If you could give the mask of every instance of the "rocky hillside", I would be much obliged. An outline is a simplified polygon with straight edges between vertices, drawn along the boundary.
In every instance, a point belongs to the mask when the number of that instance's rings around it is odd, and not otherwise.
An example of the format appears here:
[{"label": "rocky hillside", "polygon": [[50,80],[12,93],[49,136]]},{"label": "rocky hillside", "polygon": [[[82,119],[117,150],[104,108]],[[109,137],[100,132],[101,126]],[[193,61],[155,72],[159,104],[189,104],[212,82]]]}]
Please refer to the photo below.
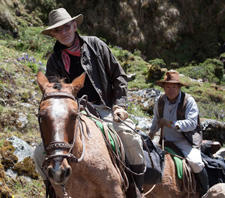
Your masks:
[{"label": "rocky hillside", "polygon": [[[36,76],[26,64],[25,61],[18,61],[18,57],[25,56],[15,51],[1,45],[0,50],[0,126],[0,154],[1,158],[0,171],[0,179],[1,183],[0,190],[1,197],[12,198],[12,194],[15,198],[28,197],[41,197],[41,192],[44,196],[44,188],[42,182],[40,182],[34,166],[33,160],[31,159],[33,148],[41,141],[37,121],[37,117],[38,107],[41,96],[36,83]],[[20,149],[20,154],[15,155],[15,151],[16,147],[12,146],[8,140],[14,136],[25,142],[21,146],[17,144]],[[26,156],[21,160],[19,156],[27,153],[28,151],[30,154]]]},{"label": "rocky hillside", "polygon": [[137,49],[141,51],[146,59],[162,58],[169,64],[176,62],[179,64],[184,64],[194,60],[198,62],[202,62],[207,58],[218,57],[224,49],[225,33],[225,5],[223,0],[212,1],[200,0],[199,1],[189,0],[184,1],[180,0],[134,0],[130,1],[124,0],[118,0],[114,1],[106,0],[92,0],[86,1],[76,0],[58,1],[50,0],[45,1],[29,0],[2,0],[0,3],[0,26],[3,33],[10,31],[16,37],[20,32],[20,27],[47,25],[47,15],[52,8],[61,7],[66,7],[73,17],[81,12],[84,16],[84,21],[80,29],[83,34],[89,34],[98,36],[106,39],[108,43],[119,46],[130,51]]}]

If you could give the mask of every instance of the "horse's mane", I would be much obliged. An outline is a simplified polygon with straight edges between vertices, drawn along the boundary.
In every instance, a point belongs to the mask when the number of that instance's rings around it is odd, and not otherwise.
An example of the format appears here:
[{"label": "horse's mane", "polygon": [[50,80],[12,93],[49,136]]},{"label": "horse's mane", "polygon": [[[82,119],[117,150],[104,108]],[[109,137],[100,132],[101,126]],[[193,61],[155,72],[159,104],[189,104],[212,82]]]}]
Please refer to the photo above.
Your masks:
[{"label": "horse's mane", "polygon": [[48,79],[50,83],[54,83],[53,86],[53,88],[59,90],[60,91],[62,87],[62,82],[63,84],[65,79],[61,79],[58,77],[54,76],[50,76],[49,78],[48,76]]}]

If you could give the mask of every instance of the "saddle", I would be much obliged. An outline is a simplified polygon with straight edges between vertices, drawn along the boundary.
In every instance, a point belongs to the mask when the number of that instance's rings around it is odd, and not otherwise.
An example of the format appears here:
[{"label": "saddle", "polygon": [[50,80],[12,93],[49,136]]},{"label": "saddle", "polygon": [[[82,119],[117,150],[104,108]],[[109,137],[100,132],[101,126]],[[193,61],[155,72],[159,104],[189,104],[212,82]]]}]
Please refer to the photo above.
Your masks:
[{"label": "saddle", "polygon": [[[217,152],[221,147],[221,145],[219,142],[215,141],[208,140],[204,140],[202,141],[201,150],[201,154],[203,161],[204,162],[206,171],[207,171],[209,182],[210,187],[218,183],[224,183],[225,181],[225,160],[214,157],[213,154]],[[171,148],[176,154],[182,157],[184,157],[181,151],[171,142],[166,141],[165,143],[165,147]],[[188,164],[185,165],[189,166]]]},{"label": "saddle", "polygon": [[[165,141],[165,149],[167,153],[169,153],[172,157],[174,161],[177,172],[177,175],[179,179],[183,179],[183,175],[184,171],[183,169],[184,167],[184,163],[183,165],[184,161],[181,159],[184,158],[183,154],[180,150],[174,143],[169,141]],[[188,164],[185,164],[185,166],[188,166]]]}]

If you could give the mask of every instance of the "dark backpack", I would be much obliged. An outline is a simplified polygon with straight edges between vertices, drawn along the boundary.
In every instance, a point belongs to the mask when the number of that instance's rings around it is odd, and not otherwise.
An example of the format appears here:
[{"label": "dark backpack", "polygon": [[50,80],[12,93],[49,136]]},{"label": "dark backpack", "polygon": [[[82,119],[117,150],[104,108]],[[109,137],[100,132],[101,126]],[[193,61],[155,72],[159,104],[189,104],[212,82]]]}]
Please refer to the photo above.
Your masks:
[{"label": "dark backpack", "polygon": [[[147,184],[156,184],[161,182],[163,177],[164,165],[165,165],[164,160],[164,151],[150,139],[150,137],[144,133],[138,130],[137,132],[140,134],[144,141],[144,142],[148,148],[148,149],[145,146],[143,148],[145,157],[146,171],[144,175],[144,183]],[[150,153],[150,157],[148,151],[149,149]]]},{"label": "dark backpack", "polygon": [[217,158],[212,155],[211,142],[213,141],[208,141],[208,143],[202,145],[201,148],[201,154],[203,161],[205,165],[205,168],[207,172],[209,180],[209,183],[210,187],[218,183],[225,183],[225,160],[222,158]]}]

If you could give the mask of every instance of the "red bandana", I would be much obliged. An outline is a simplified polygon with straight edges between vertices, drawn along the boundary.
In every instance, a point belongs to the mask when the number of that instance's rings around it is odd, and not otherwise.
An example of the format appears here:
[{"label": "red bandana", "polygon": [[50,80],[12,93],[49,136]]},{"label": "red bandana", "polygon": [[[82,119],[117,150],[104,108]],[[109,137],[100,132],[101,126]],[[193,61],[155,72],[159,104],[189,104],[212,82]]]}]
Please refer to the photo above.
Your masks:
[{"label": "red bandana", "polygon": [[70,58],[68,54],[75,56],[81,57],[80,56],[80,44],[79,39],[77,35],[75,35],[75,39],[74,43],[70,48],[64,49],[61,53],[62,58],[64,65],[65,68],[68,73],[69,73],[70,67]]}]

